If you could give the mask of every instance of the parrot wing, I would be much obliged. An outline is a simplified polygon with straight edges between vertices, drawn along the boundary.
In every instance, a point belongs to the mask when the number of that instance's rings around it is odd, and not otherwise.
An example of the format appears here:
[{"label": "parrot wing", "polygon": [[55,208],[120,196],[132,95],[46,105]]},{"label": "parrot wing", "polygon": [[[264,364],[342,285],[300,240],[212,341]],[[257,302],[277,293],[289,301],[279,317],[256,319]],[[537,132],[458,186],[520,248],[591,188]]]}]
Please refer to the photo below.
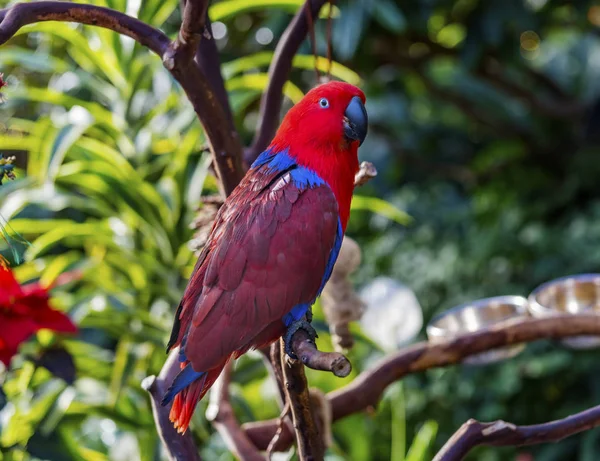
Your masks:
[{"label": "parrot wing", "polygon": [[292,163],[284,169],[270,169],[268,164],[250,171],[237,189],[222,207],[188,285],[178,312],[170,345],[182,344],[183,358],[189,360],[196,371],[206,371],[222,365],[224,358],[262,344],[252,342],[274,322],[289,322],[303,315],[309,305],[313,303],[329,276],[341,244],[342,235],[337,202],[331,189],[313,173]]}]

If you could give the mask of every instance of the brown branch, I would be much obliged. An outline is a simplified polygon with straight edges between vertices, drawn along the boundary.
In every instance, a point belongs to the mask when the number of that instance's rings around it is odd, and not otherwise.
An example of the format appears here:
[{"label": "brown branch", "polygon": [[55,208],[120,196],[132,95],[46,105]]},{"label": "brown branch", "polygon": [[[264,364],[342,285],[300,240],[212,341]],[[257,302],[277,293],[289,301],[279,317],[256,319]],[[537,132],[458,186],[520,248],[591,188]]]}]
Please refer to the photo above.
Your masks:
[{"label": "brown branch", "polygon": [[600,426],[600,405],[562,419],[541,424],[525,426],[519,426],[500,420],[488,423],[482,423],[472,419],[468,421],[455,433],[435,456],[433,461],[460,461],[474,448],[481,445],[498,446],[517,446],[534,445],[558,441],[575,434]]},{"label": "brown branch", "polygon": [[269,82],[266,90],[261,99],[258,128],[251,146],[245,153],[245,161],[250,165],[267,146],[274,136],[279,123],[279,116],[283,100],[283,88],[289,77],[292,67],[293,59],[308,32],[307,9],[310,9],[310,18],[314,20],[318,15],[321,8],[328,0],[306,0],[305,4],[298,11],[284,32],[277,45],[269,70]]},{"label": "brown branch", "polygon": [[38,1],[30,3],[18,3],[11,7],[0,11],[0,45],[5,43],[9,39],[23,26],[37,22],[50,21],[73,22],[102,27],[129,36],[161,57],[171,42],[163,32],[137,19],[120,12],[108,8],[92,5],[58,1]]},{"label": "brown branch", "polygon": [[290,410],[290,401],[286,400],[279,418],[278,427],[276,432],[272,440],[270,441],[266,451],[267,457],[269,459],[271,459],[272,454],[275,450],[285,426],[288,420],[287,417]]},{"label": "brown branch", "polygon": [[372,179],[377,176],[377,170],[371,162],[363,161],[360,165],[359,172],[355,176],[354,187],[359,187],[365,184]]},{"label": "brown branch", "polygon": [[151,403],[154,419],[156,423],[158,433],[167,451],[168,456],[171,461],[200,461],[201,459],[190,431],[182,435],[177,432],[169,418],[170,406],[162,406],[161,402],[170,384],[180,370],[178,358],[178,349],[175,349],[169,356],[158,377],[152,376],[147,377],[142,382],[142,388],[149,392],[151,399]]},{"label": "brown branch", "polygon": [[292,342],[291,347],[294,352],[302,363],[309,368],[316,370],[329,371],[338,377],[345,377],[349,375],[352,369],[351,363],[343,354],[335,352],[323,352],[318,350],[314,342],[303,329],[299,329],[292,337]]},{"label": "brown branch", "polygon": [[[280,353],[285,385],[286,399],[289,403],[292,416],[293,424],[296,436],[298,456],[301,461],[319,461],[324,459],[324,448],[323,439],[320,434],[313,413],[309,391],[303,365],[298,361],[289,359],[285,351],[285,344],[283,340],[280,340]],[[278,424],[275,433],[282,433],[285,426]]]},{"label": "brown branch", "polygon": [[[332,409],[333,421],[364,410],[376,406],[387,386],[409,374],[459,363],[465,358],[471,355],[509,345],[530,342],[541,339],[556,339],[569,336],[588,335],[600,335],[600,316],[592,315],[562,315],[550,318],[521,320],[509,322],[478,332],[461,335],[446,341],[433,343],[429,342],[417,343],[383,359],[371,369],[362,373],[350,384],[327,395]],[[277,428],[277,420],[271,420],[243,426],[249,437],[259,449],[265,449]],[[284,430],[277,448],[283,450],[287,448],[281,441],[290,439]]]},{"label": "brown branch", "polygon": [[[184,5],[181,24],[177,39],[174,46],[183,54],[187,55],[189,59],[192,59],[197,50],[205,25],[209,1],[207,0],[187,0]],[[210,32],[207,34],[210,36]]]},{"label": "brown branch", "polygon": [[208,81],[225,112],[226,117],[229,123],[228,127],[233,136],[237,136],[229,99],[221,71],[221,63],[219,53],[213,36],[211,32],[211,23],[207,15],[205,19],[205,31],[197,49],[195,59],[198,65],[203,71]]},{"label": "brown branch", "polygon": [[226,112],[210,83],[196,61],[187,59],[188,55],[182,55],[174,44],[168,48],[163,57],[163,63],[183,88],[195,111],[202,124],[208,144],[214,160],[215,169],[221,186],[223,195],[228,196],[237,185],[243,176],[244,172],[241,164],[242,151],[239,138],[235,130],[230,129],[230,125]]},{"label": "brown branch", "polygon": [[206,416],[207,420],[212,422],[231,452],[240,459],[244,461],[264,461],[265,457],[261,455],[241,428],[236,418],[231,404],[229,392],[229,387],[231,380],[232,362],[229,362],[226,366],[211,390],[210,400],[206,412]]}]

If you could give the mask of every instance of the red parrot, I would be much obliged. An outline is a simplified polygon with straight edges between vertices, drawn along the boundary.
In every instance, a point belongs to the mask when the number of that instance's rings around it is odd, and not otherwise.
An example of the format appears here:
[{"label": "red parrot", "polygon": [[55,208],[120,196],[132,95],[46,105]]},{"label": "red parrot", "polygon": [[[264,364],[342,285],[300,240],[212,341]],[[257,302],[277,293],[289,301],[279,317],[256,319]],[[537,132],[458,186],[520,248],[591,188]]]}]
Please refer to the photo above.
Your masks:
[{"label": "red parrot", "polygon": [[[289,110],[269,147],[258,157],[240,183],[220,208],[205,246],[197,262],[177,311],[167,351],[180,345],[179,358],[182,369],[173,381],[162,402],[164,406],[174,400],[169,417],[181,434],[186,431],[197,403],[211,387],[229,360],[237,358],[249,350],[270,344],[285,334],[286,346],[294,332],[303,327],[314,339],[316,332],[304,318],[310,319],[311,308],[330,276],[340,248],[348,220],[355,176],[359,168],[357,150],[366,137],[368,121],[364,93],[355,86],[340,82],[331,82],[314,87],[302,100]],[[287,354],[293,356],[293,351],[286,347]]]}]

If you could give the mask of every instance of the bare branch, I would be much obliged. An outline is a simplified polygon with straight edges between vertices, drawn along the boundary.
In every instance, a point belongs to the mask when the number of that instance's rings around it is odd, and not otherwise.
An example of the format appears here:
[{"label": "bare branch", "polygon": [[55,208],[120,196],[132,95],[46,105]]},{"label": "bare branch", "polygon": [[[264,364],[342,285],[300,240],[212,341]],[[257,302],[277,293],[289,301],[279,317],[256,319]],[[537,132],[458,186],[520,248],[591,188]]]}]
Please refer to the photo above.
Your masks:
[{"label": "bare branch", "polygon": [[205,21],[206,32],[204,33],[197,49],[195,58],[197,63],[204,73],[216,96],[224,110],[226,117],[229,122],[229,128],[232,133],[237,133],[235,127],[229,99],[225,86],[221,70],[221,65],[219,53],[217,49],[216,44],[211,32],[211,24],[207,14]]},{"label": "bare branch", "polygon": [[230,451],[240,459],[246,461],[264,461],[265,457],[261,455],[254,445],[250,441],[236,419],[231,403],[229,393],[229,387],[231,379],[232,362],[229,362],[226,366],[211,390],[209,405],[206,411],[206,417],[208,421],[211,421],[224,440]]},{"label": "bare branch", "polygon": [[50,21],[73,22],[106,28],[130,37],[151,50],[161,57],[171,42],[167,36],[161,31],[137,19],[120,12],[108,8],[92,5],[58,1],[38,1],[30,3],[18,3],[11,7],[0,11],[0,45],[5,43],[9,39],[23,26],[37,22]]},{"label": "bare branch", "polygon": [[[297,442],[298,456],[301,461],[319,461],[324,459],[324,448],[323,439],[320,434],[313,413],[309,391],[303,365],[298,361],[292,360],[286,355],[284,341],[280,339],[280,353],[285,385],[286,399],[289,403]],[[278,424],[275,434],[282,434],[284,426]],[[277,442],[269,444],[272,450]]]},{"label": "bare branch", "polygon": [[205,27],[205,22],[207,15],[209,0],[187,0],[183,9],[182,22],[177,39],[174,46],[183,54],[192,59],[197,49]]},{"label": "bare branch", "polygon": [[[450,340],[435,343],[423,342],[415,344],[383,359],[371,369],[362,373],[350,384],[327,395],[332,409],[332,419],[335,421],[370,407],[376,406],[387,386],[409,374],[423,371],[429,369],[460,363],[463,359],[471,355],[509,345],[550,338],[555,339],[571,336],[586,335],[600,335],[600,316],[592,315],[561,315],[552,318],[536,319],[529,319],[507,322],[492,328],[458,336]],[[265,449],[277,428],[277,420],[271,420],[243,426],[249,437],[259,449]],[[286,449],[289,445],[285,446],[282,441],[290,441],[290,435],[284,429],[276,449]]]},{"label": "bare branch", "polygon": [[280,415],[279,420],[278,428],[272,440],[270,441],[266,451],[268,459],[271,459],[271,456],[276,447],[285,425],[288,421],[287,417],[290,410],[290,404],[289,400],[286,400],[282,411]]},{"label": "bare branch", "polygon": [[275,133],[279,122],[279,116],[283,100],[283,88],[289,77],[292,67],[293,59],[308,32],[307,6],[310,10],[310,16],[313,20],[318,16],[320,9],[329,0],[306,0],[307,3],[300,8],[284,32],[276,47],[273,59],[269,68],[269,83],[266,90],[261,99],[258,129],[251,146],[246,152],[245,160],[250,165],[268,145]]},{"label": "bare branch", "polygon": [[371,162],[363,161],[360,165],[359,172],[355,176],[354,187],[359,187],[365,184],[372,179],[378,175],[377,170]]},{"label": "bare branch", "polygon": [[157,427],[157,431],[167,451],[170,461],[200,461],[201,459],[190,431],[182,435],[177,432],[169,418],[170,406],[162,406],[161,401],[169,386],[180,370],[178,358],[178,349],[174,349],[169,356],[162,369],[158,377],[152,376],[145,378],[142,382],[142,387],[151,395],[151,404],[155,422]]},{"label": "bare branch", "polygon": [[163,63],[181,85],[185,92],[202,124],[214,161],[215,168],[222,190],[223,195],[229,195],[237,185],[243,176],[244,172],[241,161],[242,149],[237,132],[231,129],[226,112],[210,83],[195,61],[188,61],[185,56],[181,57],[174,46],[170,46],[163,56]]},{"label": "bare branch", "polygon": [[563,419],[541,424],[526,426],[519,426],[500,420],[488,423],[482,423],[472,419],[466,422],[448,441],[433,459],[433,461],[460,461],[474,448],[481,445],[502,446],[518,446],[533,445],[559,441],[574,434],[600,426],[600,405],[567,417]]},{"label": "bare branch", "polygon": [[341,377],[345,377],[349,375],[352,369],[351,363],[343,354],[335,352],[323,352],[318,350],[315,344],[304,330],[300,329],[293,335],[291,348],[303,364],[309,368],[324,371],[330,371],[336,376]]}]

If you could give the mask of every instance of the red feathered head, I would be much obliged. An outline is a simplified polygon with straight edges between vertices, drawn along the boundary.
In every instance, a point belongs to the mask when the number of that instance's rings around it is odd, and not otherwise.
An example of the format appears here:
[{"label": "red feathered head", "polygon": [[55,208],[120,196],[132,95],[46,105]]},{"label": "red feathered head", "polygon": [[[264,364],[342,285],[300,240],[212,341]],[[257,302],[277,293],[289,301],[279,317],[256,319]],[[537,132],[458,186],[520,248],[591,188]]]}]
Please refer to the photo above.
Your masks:
[{"label": "red feathered head", "polygon": [[368,123],[367,113],[364,106],[366,100],[363,92],[358,88],[350,84],[342,82],[330,82],[318,86],[307,93],[302,100],[288,111],[272,143],[276,150],[289,149],[291,155],[295,157],[303,157],[312,151],[333,150],[339,152],[351,150],[355,152],[366,136]]}]

